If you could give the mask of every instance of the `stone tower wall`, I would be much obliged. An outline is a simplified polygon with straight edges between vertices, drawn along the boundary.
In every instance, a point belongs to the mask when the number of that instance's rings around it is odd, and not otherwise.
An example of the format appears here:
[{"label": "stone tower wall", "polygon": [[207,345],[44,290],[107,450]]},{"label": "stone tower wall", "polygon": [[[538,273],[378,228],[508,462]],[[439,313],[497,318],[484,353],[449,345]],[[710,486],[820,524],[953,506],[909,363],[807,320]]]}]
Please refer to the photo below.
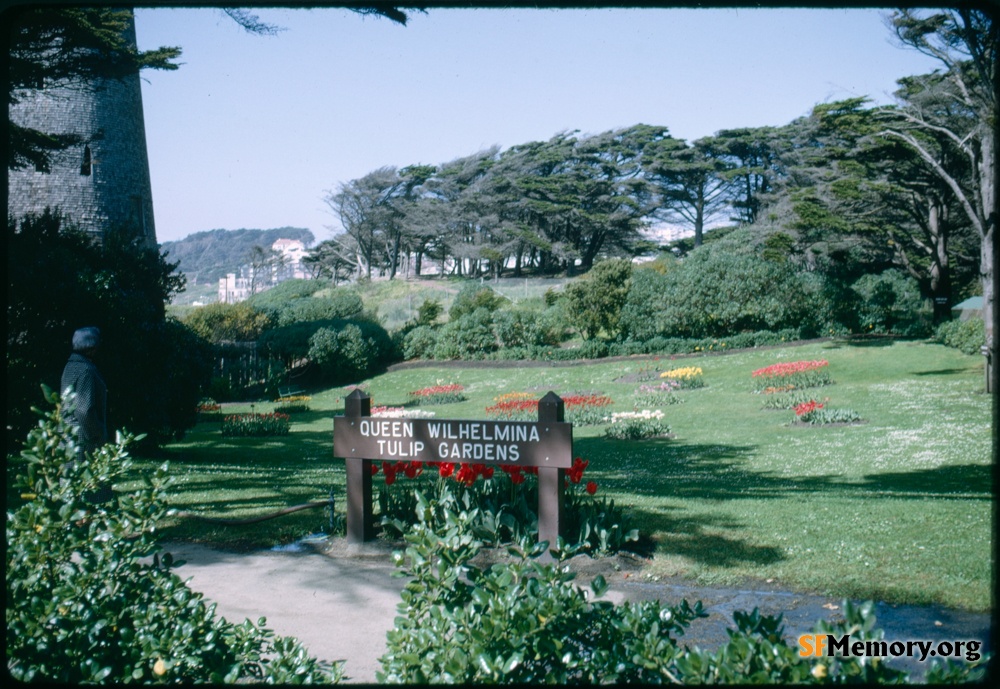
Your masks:
[{"label": "stone tower wall", "polygon": [[[10,109],[10,119],[16,123],[48,133],[78,135],[82,142],[52,155],[50,173],[40,172],[32,168],[9,171],[9,189],[8,212],[18,218],[27,213],[41,214],[46,207],[58,208],[67,220],[102,239],[111,227],[133,226],[149,247],[157,246],[139,75],[121,80],[102,80],[96,84],[46,87],[24,98]],[[133,22],[128,29],[128,40],[136,46]]]}]

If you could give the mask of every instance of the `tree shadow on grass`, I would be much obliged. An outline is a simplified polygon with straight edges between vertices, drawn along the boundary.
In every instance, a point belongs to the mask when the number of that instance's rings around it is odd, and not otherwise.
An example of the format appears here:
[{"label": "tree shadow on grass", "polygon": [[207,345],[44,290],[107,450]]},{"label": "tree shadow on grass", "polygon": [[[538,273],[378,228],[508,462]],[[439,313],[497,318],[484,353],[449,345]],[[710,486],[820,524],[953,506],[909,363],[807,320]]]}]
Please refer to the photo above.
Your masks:
[{"label": "tree shadow on grass", "polygon": [[[597,438],[583,438],[575,442],[574,454],[591,458],[591,469],[600,473],[613,491],[682,500],[715,501],[788,499],[797,495],[804,501],[813,496],[836,496],[863,501],[882,499],[988,500],[992,498],[992,468],[988,465],[954,465],[900,472],[871,473],[858,480],[834,474],[801,476],[787,476],[750,469],[748,462],[759,449],[753,445],[700,444],[671,441],[612,442]],[[625,508],[647,529],[656,534],[660,553],[681,555],[705,565],[726,566],[741,562],[767,564],[782,560],[784,556],[779,548],[757,545],[726,535],[727,530],[746,531],[750,525],[707,514],[696,514],[683,507],[629,506]]]},{"label": "tree shadow on grass", "polygon": [[919,376],[953,375],[966,373],[980,369],[981,371],[981,366],[976,367],[952,368],[939,369],[937,370],[919,371],[913,372],[912,375]]}]

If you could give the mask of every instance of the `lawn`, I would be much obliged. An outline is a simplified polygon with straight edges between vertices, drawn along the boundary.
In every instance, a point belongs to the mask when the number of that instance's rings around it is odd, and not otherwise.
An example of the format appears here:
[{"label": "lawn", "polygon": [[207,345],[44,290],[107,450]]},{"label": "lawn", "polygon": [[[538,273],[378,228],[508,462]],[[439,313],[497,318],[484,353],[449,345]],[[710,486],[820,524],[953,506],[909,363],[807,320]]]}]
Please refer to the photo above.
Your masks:
[{"label": "lawn", "polygon": [[[631,410],[641,372],[700,365],[707,387],[678,393],[684,402],[663,407],[673,438],[625,442],[603,439],[603,426],[574,429],[574,454],[590,460],[587,476],[600,484],[600,493],[628,506],[634,523],[656,547],[646,576],[684,576],[702,584],[735,585],[762,580],[794,590],[912,604],[934,603],[977,611],[991,609],[991,398],[982,393],[982,360],[936,344],[882,341],[865,346],[835,340],[796,346],[668,359],[648,358],[557,366],[499,368],[434,366],[399,370],[365,381],[375,405],[404,405],[409,391],[440,383],[464,384],[467,401],[432,407],[438,418],[482,418],[495,396],[509,392],[600,392],[614,399],[613,411]],[[342,387],[312,394],[311,411],[293,415],[291,435],[274,439],[222,438],[218,421],[201,423],[157,458],[139,460],[140,470],[167,459],[176,478],[172,499],[178,509],[217,518],[251,517],[334,495],[340,516],[344,505],[344,462],[332,457],[332,416],[343,411]],[[826,358],[834,384],[814,390],[829,408],[853,408],[866,421],[860,425],[797,426],[794,412],[762,409],[762,396],[751,393],[751,371],[778,362]],[[330,528],[330,516],[315,508],[248,526],[222,526],[188,518],[174,520],[165,535],[235,548],[266,547]],[[234,405],[224,412],[250,411],[249,405]],[[272,403],[257,403],[255,411],[270,411]]]}]

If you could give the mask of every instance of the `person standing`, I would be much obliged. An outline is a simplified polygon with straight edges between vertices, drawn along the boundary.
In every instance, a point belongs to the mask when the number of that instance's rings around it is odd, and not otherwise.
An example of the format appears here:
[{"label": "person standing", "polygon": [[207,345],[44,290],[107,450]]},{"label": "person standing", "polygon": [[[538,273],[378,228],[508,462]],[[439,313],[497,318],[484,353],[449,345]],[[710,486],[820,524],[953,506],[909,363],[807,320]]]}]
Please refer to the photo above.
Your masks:
[{"label": "person standing", "polygon": [[[105,444],[108,438],[106,413],[107,391],[106,385],[96,366],[95,359],[101,344],[100,330],[96,327],[85,327],[75,331],[72,338],[72,353],[63,370],[61,381],[61,390],[64,398],[68,392],[74,393],[74,399],[64,411],[68,422],[77,430],[79,443],[77,461],[83,461],[85,454],[94,452]],[[91,499],[95,502],[104,502],[112,498],[111,485],[103,485]]]}]

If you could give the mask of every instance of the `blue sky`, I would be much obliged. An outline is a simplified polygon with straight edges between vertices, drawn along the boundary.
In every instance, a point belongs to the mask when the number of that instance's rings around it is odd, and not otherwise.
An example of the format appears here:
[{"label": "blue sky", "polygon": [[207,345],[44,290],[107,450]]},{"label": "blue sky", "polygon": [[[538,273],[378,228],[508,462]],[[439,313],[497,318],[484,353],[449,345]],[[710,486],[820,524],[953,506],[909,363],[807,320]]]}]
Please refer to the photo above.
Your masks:
[{"label": "blue sky", "polygon": [[640,123],[666,126],[675,137],[693,140],[727,128],[785,125],[820,103],[861,95],[888,104],[898,78],[937,69],[930,57],[896,46],[879,10],[818,9],[632,9],[552,10],[435,9],[413,14],[407,26],[338,9],[258,9],[261,18],[286,29],[273,37],[249,35],[216,9],[136,9],[138,47],[181,46],[180,70],[143,73],[143,94],[157,236],[161,243],[210,229],[306,227],[322,242],[340,229],[324,197],[342,184],[380,167],[443,163],[497,144],[503,148],[571,130],[592,134]]}]

